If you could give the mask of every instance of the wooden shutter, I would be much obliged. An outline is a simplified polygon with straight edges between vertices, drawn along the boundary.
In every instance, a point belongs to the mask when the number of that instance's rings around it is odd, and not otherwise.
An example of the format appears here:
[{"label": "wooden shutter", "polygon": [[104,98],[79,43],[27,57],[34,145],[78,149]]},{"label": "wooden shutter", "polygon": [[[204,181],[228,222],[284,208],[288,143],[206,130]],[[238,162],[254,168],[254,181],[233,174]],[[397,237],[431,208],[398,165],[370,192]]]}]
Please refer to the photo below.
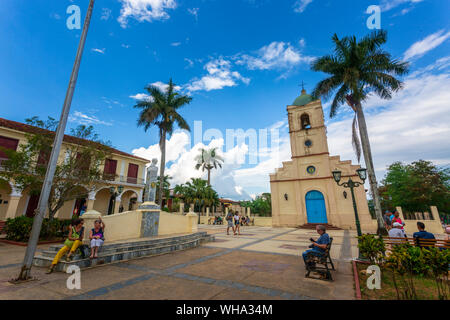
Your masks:
[{"label": "wooden shutter", "polygon": [[107,180],[114,180],[115,178],[117,166],[117,162],[116,160],[106,159],[105,163],[104,174],[104,179]]},{"label": "wooden shutter", "polygon": [[128,171],[128,175],[127,182],[130,183],[137,184],[137,180],[138,174],[139,166],[135,164],[129,164]]},{"label": "wooden shutter", "polygon": [[[19,140],[0,136],[0,146],[6,149],[15,150],[13,151],[17,150]],[[8,158],[6,154],[1,150],[0,151],[0,159],[6,159]]]}]

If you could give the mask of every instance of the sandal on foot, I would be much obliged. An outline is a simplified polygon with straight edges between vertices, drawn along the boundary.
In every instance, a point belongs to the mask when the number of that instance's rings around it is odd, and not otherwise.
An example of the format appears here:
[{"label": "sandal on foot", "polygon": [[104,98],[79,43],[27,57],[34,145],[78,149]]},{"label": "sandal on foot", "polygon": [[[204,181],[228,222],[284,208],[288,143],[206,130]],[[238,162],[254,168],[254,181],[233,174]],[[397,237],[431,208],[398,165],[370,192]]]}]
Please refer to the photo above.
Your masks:
[{"label": "sandal on foot", "polygon": [[53,273],[55,266],[53,265],[51,266],[50,266],[48,270],[47,269],[46,274],[50,274]]}]

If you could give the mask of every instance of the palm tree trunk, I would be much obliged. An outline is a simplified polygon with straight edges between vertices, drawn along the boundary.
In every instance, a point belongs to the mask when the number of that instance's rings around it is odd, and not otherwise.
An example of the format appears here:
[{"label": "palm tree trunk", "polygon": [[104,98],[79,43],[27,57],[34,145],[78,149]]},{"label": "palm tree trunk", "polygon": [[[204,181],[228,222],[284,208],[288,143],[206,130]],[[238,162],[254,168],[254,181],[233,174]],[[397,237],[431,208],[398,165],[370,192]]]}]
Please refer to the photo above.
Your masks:
[{"label": "palm tree trunk", "polygon": [[211,169],[208,169],[208,186],[211,186],[210,181],[210,179]]},{"label": "palm tree trunk", "polygon": [[160,205],[162,210],[163,199],[164,181],[165,168],[165,164],[166,160],[165,161],[166,154],[165,156],[166,150],[166,131],[164,130],[162,134],[160,146],[161,152],[160,174],[160,180],[158,194],[159,205]]},{"label": "palm tree trunk", "polygon": [[370,144],[365,117],[360,102],[356,106],[361,142],[368,174],[370,186],[374,204],[376,217],[377,217],[378,227],[377,234],[386,234],[387,232],[384,226],[384,221],[382,215],[380,200],[375,172],[373,162]]}]

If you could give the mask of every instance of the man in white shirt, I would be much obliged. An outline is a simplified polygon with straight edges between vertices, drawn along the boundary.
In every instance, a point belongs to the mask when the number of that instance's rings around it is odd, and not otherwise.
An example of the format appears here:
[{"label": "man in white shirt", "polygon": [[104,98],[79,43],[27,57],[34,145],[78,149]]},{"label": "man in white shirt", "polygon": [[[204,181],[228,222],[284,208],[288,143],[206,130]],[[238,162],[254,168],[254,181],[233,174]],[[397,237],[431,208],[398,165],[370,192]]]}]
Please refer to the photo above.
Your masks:
[{"label": "man in white shirt", "polygon": [[401,243],[406,241],[406,235],[403,229],[401,228],[403,228],[402,224],[396,222],[393,224],[393,228],[388,232],[390,238],[402,238],[400,239],[391,239],[391,242],[394,243]]}]

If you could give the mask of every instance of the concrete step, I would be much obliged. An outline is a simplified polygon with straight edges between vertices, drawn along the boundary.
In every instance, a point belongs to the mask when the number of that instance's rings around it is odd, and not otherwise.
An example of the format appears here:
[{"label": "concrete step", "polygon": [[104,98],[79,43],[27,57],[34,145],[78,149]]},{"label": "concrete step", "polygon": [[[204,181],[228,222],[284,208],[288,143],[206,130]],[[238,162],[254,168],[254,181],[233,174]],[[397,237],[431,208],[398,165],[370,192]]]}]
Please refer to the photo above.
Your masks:
[{"label": "concrete step", "polygon": [[[163,244],[168,242],[179,241],[183,241],[201,236],[204,237],[208,237],[207,232],[198,232],[198,233],[187,235],[156,239],[151,239],[144,241],[123,242],[115,243],[108,243],[107,240],[102,248],[105,250],[125,248],[132,246],[141,246],[152,245]],[[56,252],[60,250],[63,246],[63,244],[58,244],[56,245],[51,245],[49,249],[50,251],[54,251]],[[89,240],[88,240],[83,244],[89,244]]]},{"label": "concrete step", "polygon": [[[196,233],[196,234],[185,236],[136,242],[124,243],[120,243],[120,247],[113,247],[119,244],[111,244],[112,248],[107,248],[99,253],[99,257],[95,259],[82,259],[76,254],[71,262],[66,262],[64,256],[56,267],[55,271],[65,272],[70,265],[76,265],[82,269],[85,268],[114,263],[135,259],[146,256],[151,256],[164,254],[176,251],[190,249],[198,246],[205,242],[214,241],[214,236],[203,233]],[[33,265],[39,267],[49,267],[56,253],[54,250],[47,250],[34,257]],[[142,246],[142,242],[146,243]]]}]

